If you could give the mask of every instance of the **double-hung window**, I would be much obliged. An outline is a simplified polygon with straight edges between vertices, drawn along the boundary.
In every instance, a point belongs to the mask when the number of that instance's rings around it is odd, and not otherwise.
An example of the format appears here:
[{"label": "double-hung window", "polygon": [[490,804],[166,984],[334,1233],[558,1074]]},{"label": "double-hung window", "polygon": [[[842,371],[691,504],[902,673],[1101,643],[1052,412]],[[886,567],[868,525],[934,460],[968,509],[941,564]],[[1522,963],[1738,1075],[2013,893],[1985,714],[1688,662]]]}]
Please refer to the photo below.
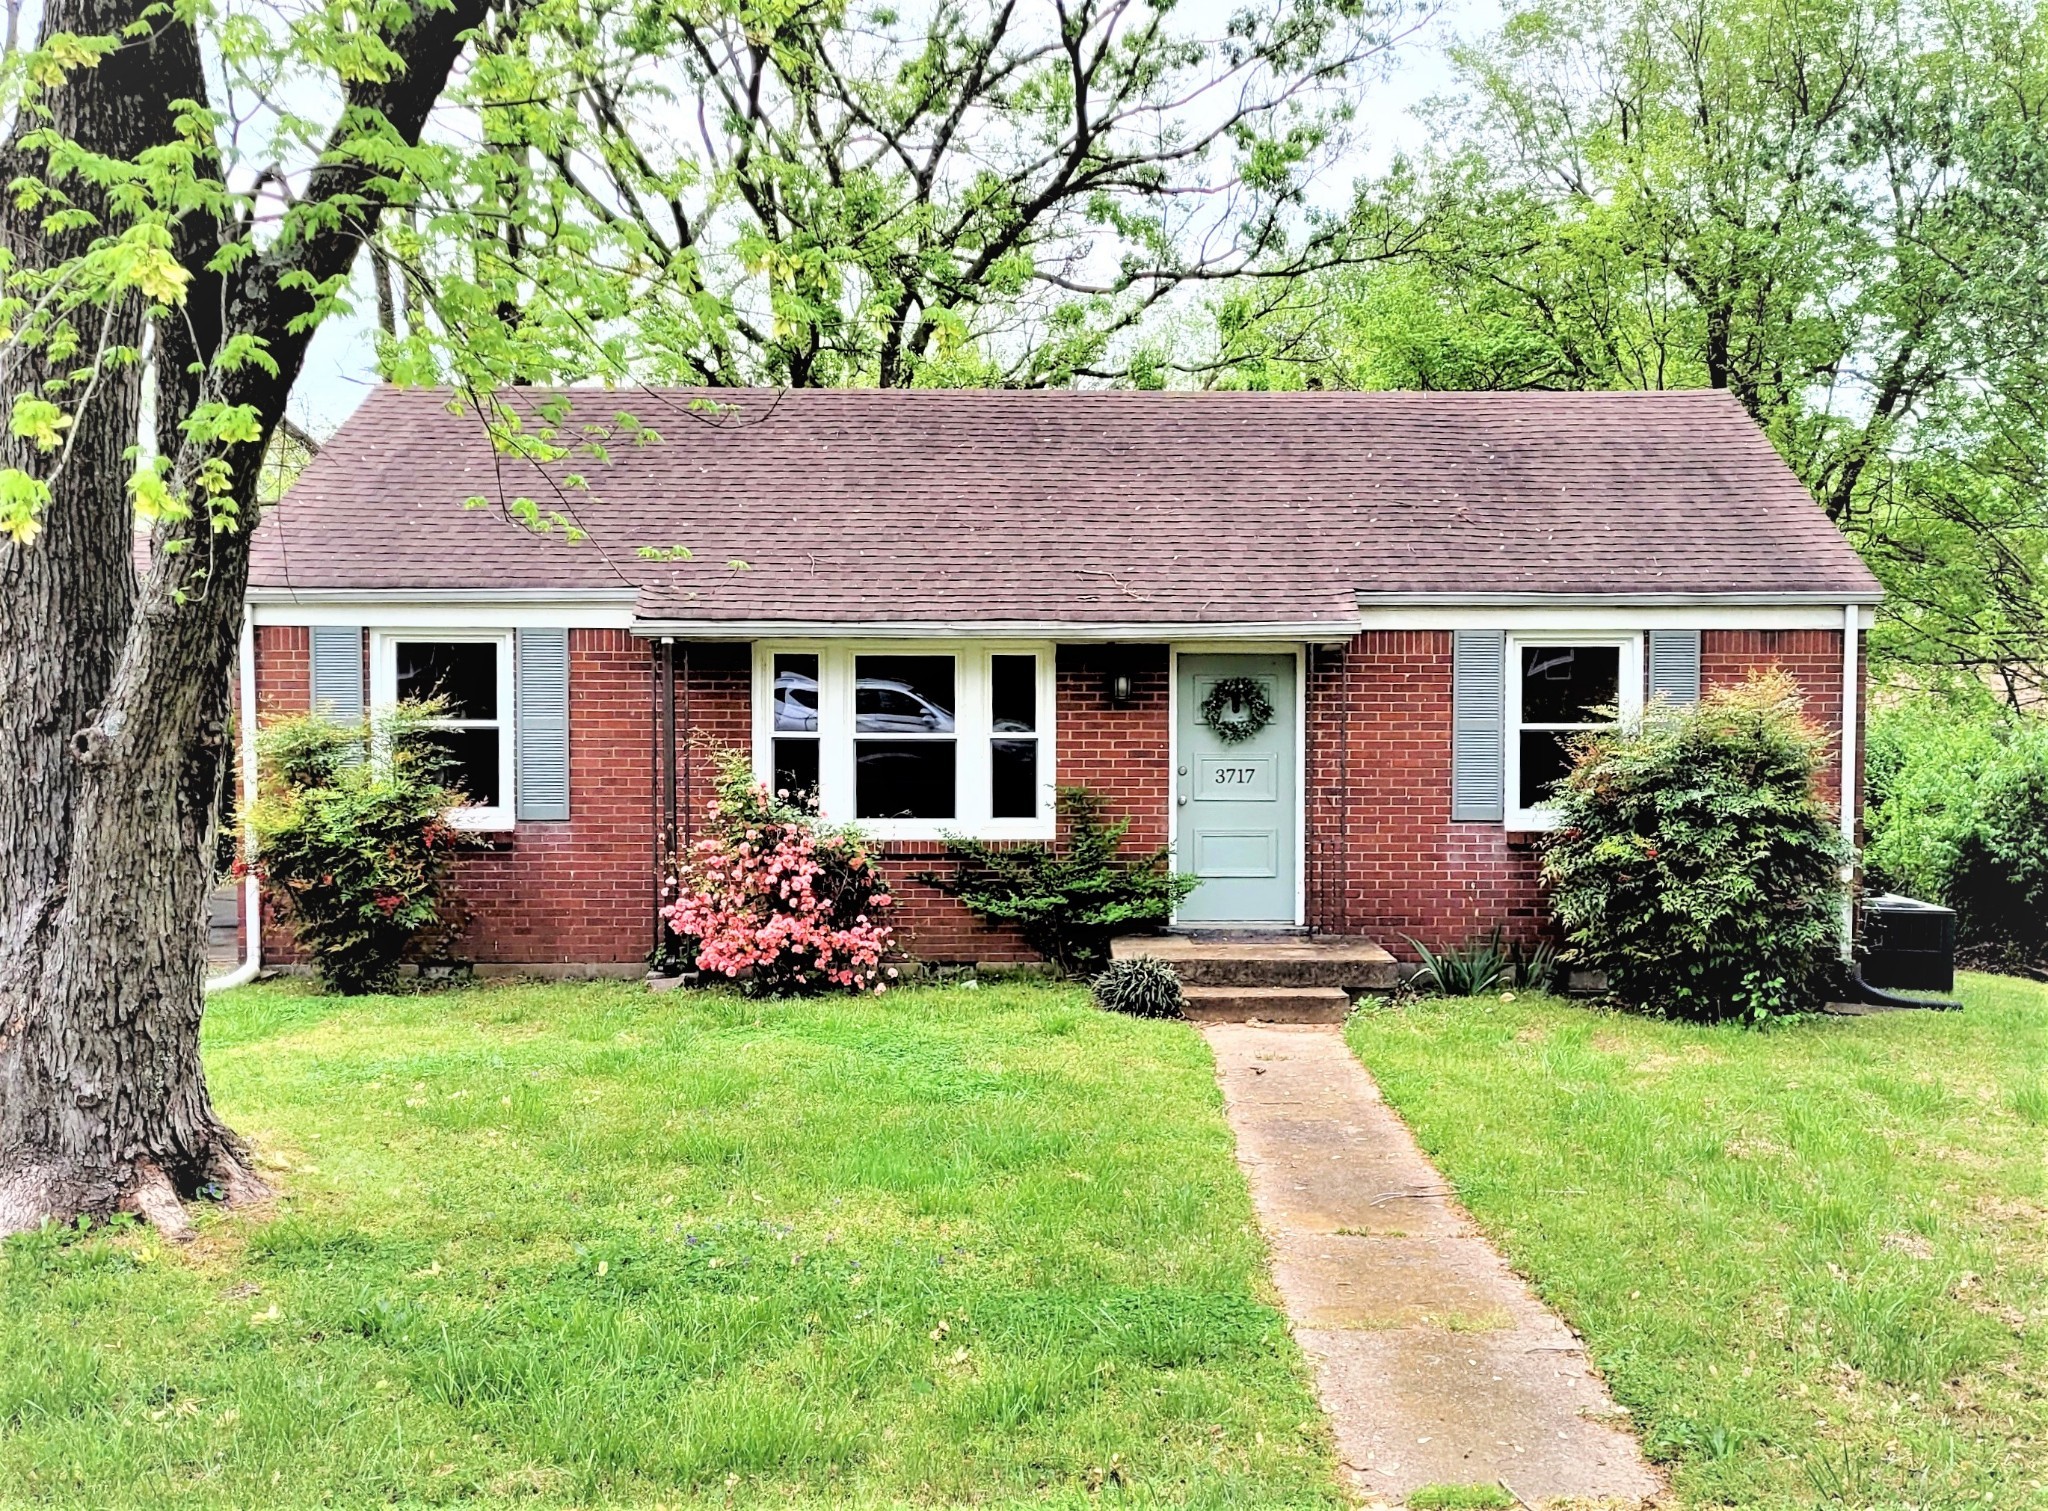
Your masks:
[{"label": "double-hung window", "polygon": [[1636,636],[1509,636],[1508,647],[1506,770],[1507,828],[1544,829],[1555,821],[1550,797],[1556,784],[1571,768],[1571,740],[1585,731],[1606,727],[1639,714],[1642,704],[1641,640]]},{"label": "double-hung window", "polygon": [[504,633],[378,631],[372,641],[372,702],[386,709],[399,702],[437,702],[440,710],[430,722],[433,740],[444,748],[450,760],[449,781],[467,800],[450,814],[455,825],[475,829],[508,829],[513,826],[514,790],[512,635]]},{"label": "double-hung window", "polygon": [[762,646],[756,659],[755,762],[774,787],[808,804],[830,822],[857,822],[879,838],[917,839],[958,832],[991,838],[1045,838],[1053,829],[1052,699],[1053,659],[1049,645],[899,644]]}]

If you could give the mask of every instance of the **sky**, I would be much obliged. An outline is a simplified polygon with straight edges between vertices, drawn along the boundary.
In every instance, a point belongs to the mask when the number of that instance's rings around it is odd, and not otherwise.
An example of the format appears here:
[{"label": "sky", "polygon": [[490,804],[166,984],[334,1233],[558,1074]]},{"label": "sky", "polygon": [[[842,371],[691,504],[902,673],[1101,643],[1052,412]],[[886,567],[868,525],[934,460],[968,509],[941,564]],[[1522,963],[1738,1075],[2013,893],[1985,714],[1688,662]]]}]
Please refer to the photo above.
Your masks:
[{"label": "sky", "polygon": [[[1356,123],[1357,138],[1351,156],[1321,182],[1317,199],[1333,207],[1348,202],[1351,182],[1384,167],[1397,153],[1421,147],[1423,128],[1414,111],[1425,101],[1450,89],[1452,82],[1445,51],[1448,42],[1492,24],[1498,17],[1500,0],[1443,0],[1442,8],[1391,54],[1386,76],[1366,83]],[[357,267],[355,314],[328,319],[315,334],[288,407],[291,417],[315,436],[328,436],[350,415],[374,383],[375,305],[365,266]],[[1216,0],[1219,9],[1233,0]]]}]

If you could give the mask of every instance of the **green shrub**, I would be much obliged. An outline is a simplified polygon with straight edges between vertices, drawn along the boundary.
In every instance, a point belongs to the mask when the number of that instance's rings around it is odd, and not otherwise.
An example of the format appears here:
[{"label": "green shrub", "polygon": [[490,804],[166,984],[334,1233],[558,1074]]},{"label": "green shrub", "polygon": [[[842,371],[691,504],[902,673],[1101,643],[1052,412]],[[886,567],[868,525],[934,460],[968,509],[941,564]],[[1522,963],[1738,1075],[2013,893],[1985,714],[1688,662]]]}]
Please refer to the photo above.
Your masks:
[{"label": "green shrub", "polygon": [[1066,787],[1058,793],[1064,840],[1056,845],[986,843],[951,836],[946,851],[956,870],[950,878],[928,873],[919,878],[958,898],[984,923],[1015,925],[1028,943],[1065,975],[1078,975],[1100,968],[1107,959],[1109,941],[1117,934],[1164,925],[1174,905],[1196,886],[1197,878],[1172,872],[1167,848],[1128,857],[1121,852],[1131,819],[1105,820],[1101,796],[1083,787]]},{"label": "green shrub", "polygon": [[422,722],[429,710],[410,705],[378,720],[366,751],[367,728],[302,714],[264,728],[258,739],[259,797],[251,816],[257,847],[253,867],[270,888],[321,979],[334,990],[352,995],[391,987],[407,945],[418,931],[443,920],[445,886],[458,836],[445,820],[458,795],[445,786],[448,760]]},{"label": "green shrub", "polygon": [[1560,825],[1546,841],[1542,870],[1574,960],[1607,973],[1611,991],[1626,1005],[1688,1019],[1752,1021],[1812,1008],[1831,980],[1832,954],[1839,942],[1843,852],[1834,817],[1816,796],[1813,783],[1828,742],[1802,718],[1794,685],[1781,673],[1771,673],[1682,709],[1655,706],[1636,722],[1580,738],[1574,768],[1557,790]]},{"label": "green shrub", "polygon": [[1183,1013],[1183,994],[1177,973],[1164,961],[1143,957],[1114,961],[1091,982],[1091,989],[1098,1004],[1108,1010],[1139,1017],[1156,1018],[1178,1018]]},{"label": "green shrub", "polygon": [[1870,723],[1866,865],[1870,887],[1907,893],[1956,908],[1961,948],[1985,964],[2013,968],[2048,960],[2048,722],[2010,715],[1962,713],[1947,705],[1919,701],[1881,710]]}]

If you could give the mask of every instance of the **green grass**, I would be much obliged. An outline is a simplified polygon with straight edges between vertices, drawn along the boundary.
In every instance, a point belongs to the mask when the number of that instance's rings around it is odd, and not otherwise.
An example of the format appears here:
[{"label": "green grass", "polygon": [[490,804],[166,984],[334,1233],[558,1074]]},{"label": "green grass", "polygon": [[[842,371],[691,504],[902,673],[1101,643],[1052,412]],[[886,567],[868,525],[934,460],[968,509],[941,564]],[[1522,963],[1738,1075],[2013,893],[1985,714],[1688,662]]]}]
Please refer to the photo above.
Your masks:
[{"label": "green grass", "polygon": [[1421,1487],[1408,1495],[1404,1503],[1405,1511],[1513,1511],[1517,1503],[1513,1496],[1498,1486],[1479,1484],[1446,1484]]},{"label": "green grass", "polygon": [[1798,1022],[1762,1032],[1699,1028],[1620,1016],[1550,999],[1431,1001],[1356,1016],[1348,1039],[1482,1225],[1580,1331],[1688,1507],[2048,1507],[2048,989],[2032,983],[1973,976],[1962,987],[1968,1010]]},{"label": "green grass", "polygon": [[1328,1508],[1341,1504],[1329,1442],[1268,1283],[1205,1047],[1189,1026],[1108,1017],[1072,988],[911,990],[881,998],[779,1005],[615,986],[500,987],[349,1002],[275,984],[219,998],[207,1013],[208,1071],[223,1111],[260,1151],[285,1195],[271,1215],[204,1218],[197,1242],[174,1249],[140,1228],[15,1239],[0,1264],[0,1502],[83,1507],[706,1503],[721,1506],[1006,1504]]}]

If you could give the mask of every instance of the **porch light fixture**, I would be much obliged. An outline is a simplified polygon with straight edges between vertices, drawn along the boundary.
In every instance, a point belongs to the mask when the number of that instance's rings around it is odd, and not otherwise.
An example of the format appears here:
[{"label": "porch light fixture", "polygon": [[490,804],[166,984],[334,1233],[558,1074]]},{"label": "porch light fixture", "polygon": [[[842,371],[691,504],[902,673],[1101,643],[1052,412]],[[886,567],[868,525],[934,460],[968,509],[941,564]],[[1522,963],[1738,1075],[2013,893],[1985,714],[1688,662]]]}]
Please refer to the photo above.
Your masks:
[{"label": "porch light fixture", "polygon": [[1131,675],[1126,671],[1119,670],[1108,673],[1105,679],[1105,692],[1110,703],[1117,707],[1127,706],[1133,699],[1133,684]]}]

